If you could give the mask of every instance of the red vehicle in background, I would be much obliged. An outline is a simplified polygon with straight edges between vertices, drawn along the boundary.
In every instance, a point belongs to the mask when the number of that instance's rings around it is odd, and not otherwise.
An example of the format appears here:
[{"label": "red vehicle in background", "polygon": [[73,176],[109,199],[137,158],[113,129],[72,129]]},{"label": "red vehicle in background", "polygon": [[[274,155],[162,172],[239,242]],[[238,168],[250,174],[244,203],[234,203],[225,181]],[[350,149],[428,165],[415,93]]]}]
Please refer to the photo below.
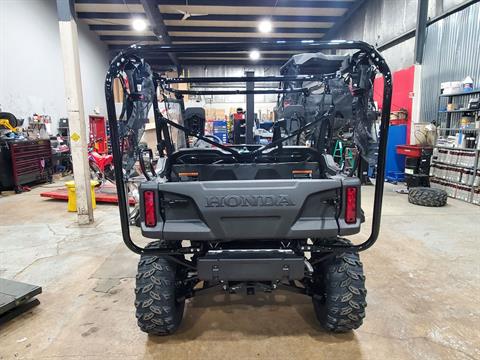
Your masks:
[{"label": "red vehicle in background", "polygon": [[90,115],[89,119],[90,139],[88,155],[89,163],[91,174],[91,178],[99,181],[100,185],[108,181],[115,183],[115,179],[113,169],[113,155],[108,154],[107,135],[105,118],[102,116],[96,116]]},{"label": "red vehicle in background", "polygon": [[115,179],[113,163],[113,157],[110,153],[105,155],[98,153],[93,147],[89,147],[88,157],[90,170],[91,174],[91,178],[99,181],[100,185],[106,182],[107,180],[115,184]]}]

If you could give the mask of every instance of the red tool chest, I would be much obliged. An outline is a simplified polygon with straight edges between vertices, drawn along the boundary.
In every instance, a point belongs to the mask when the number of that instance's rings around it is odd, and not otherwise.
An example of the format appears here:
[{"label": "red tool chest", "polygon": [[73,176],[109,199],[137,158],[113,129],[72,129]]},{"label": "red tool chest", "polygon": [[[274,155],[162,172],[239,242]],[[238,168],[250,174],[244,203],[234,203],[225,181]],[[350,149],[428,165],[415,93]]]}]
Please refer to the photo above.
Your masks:
[{"label": "red tool chest", "polygon": [[0,168],[2,175],[0,178],[0,191],[3,190],[13,189],[17,192],[22,192],[22,185],[37,182],[42,182],[51,181],[52,175],[52,155],[50,141],[41,139],[39,140],[9,140],[2,142],[0,152]]},{"label": "red tool chest", "polygon": [[422,154],[422,150],[423,146],[419,145],[397,145],[397,151],[396,149],[397,154],[405,155],[405,156],[409,157],[420,158]]}]

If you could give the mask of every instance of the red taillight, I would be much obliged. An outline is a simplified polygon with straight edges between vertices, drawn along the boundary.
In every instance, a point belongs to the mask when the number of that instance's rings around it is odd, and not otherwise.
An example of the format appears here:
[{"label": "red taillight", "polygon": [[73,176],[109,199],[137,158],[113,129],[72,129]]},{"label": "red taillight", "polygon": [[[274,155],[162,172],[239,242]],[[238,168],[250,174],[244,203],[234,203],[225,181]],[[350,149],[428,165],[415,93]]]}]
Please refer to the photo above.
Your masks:
[{"label": "red taillight", "polygon": [[346,200],[345,217],[345,221],[347,224],[351,224],[356,223],[357,219],[357,188],[355,187],[347,187],[346,190]]},{"label": "red taillight", "polygon": [[145,191],[143,197],[144,195],[144,199],[145,221],[145,225],[148,227],[155,227],[157,223],[157,221],[155,207],[154,191]]}]

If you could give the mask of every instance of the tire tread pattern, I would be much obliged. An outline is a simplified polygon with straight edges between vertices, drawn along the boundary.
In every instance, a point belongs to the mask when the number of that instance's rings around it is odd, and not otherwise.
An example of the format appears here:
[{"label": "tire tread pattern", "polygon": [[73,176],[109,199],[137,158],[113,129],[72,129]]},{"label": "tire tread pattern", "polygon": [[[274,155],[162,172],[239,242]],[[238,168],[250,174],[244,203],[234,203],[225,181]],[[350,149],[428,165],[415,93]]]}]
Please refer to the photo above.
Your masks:
[{"label": "tire tread pattern", "polygon": [[[176,264],[169,261],[166,258],[159,256],[142,255],[138,264],[138,270],[136,279],[135,298],[136,316],[138,325],[141,330],[147,333],[157,335],[168,335],[176,331],[179,326],[182,319],[184,307],[184,300],[178,303],[175,296],[176,278]],[[154,248],[160,246],[160,242],[154,242],[149,244],[146,248]]]},{"label": "tire tread pattern", "polygon": [[425,187],[416,187],[410,189],[408,195],[408,201],[413,204],[422,206],[433,207],[438,207],[445,206],[447,202],[448,195],[444,190]]},{"label": "tire tread pattern", "polygon": [[317,318],[323,327],[330,331],[339,333],[346,332],[359,328],[362,324],[365,317],[366,299],[365,277],[363,271],[363,265],[360,260],[358,253],[352,252],[339,254],[318,269],[324,274],[317,274],[323,278],[322,294],[314,294],[313,299],[314,307]]}]

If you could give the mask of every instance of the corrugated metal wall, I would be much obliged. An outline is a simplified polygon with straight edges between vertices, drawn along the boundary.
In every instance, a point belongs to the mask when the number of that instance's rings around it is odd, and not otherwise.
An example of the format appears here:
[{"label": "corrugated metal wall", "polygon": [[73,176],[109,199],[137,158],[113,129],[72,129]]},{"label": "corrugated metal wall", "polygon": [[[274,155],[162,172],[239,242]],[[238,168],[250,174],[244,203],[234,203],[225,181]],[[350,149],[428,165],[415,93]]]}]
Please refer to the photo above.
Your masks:
[{"label": "corrugated metal wall", "polygon": [[437,118],[438,98],[441,82],[452,81],[460,81],[469,76],[473,77],[475,89],[480,87],[480,3],[477,3],[463,10],[433,24],[427,28],[427,33],[422,70],[421,101],[421,117],[420,122],[429,122]]}]

